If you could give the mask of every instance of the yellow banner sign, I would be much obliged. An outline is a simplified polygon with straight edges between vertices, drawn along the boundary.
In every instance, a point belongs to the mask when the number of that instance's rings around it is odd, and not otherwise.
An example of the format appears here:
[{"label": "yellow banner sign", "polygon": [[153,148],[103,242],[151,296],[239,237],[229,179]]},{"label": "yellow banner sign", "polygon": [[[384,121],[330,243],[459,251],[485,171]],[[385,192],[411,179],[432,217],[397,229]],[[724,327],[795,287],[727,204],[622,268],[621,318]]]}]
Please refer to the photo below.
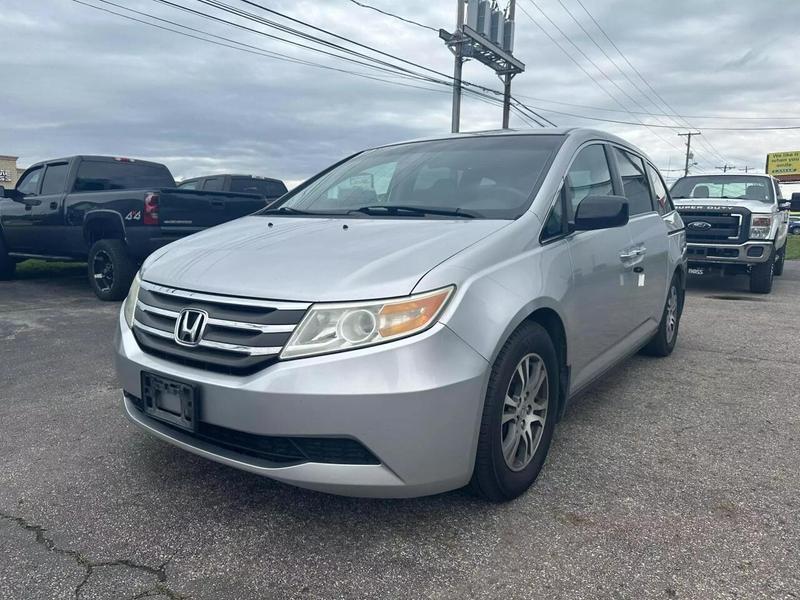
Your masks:
[{"label": "yellow banner sign", "polygon": [[771,153],[767,155],[767,173],[780,179],[783,176],[800,176],[800,151],[794,151],[792,152],[787,152]]}]

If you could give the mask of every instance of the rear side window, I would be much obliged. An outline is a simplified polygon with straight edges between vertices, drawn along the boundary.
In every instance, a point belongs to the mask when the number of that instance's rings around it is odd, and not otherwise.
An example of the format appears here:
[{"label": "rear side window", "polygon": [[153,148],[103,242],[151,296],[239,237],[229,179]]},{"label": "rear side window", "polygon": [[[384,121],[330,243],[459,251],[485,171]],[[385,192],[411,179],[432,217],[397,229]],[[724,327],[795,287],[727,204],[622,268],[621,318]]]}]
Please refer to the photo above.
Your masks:
[{"label": "rear side window", "polygon": [[68,168],[68,163],[61,163],[47,166],[44,176],[41,192],[42,195],[53,194],[59,194],[65,191]]},{"label": "rear side window", "polygon": [[213,177],[205,180],[203,187],[203,191],[222,191],[223,185],[223,177]]},{"label": "rear side window", "polygon": [[286,192],[286,188],[282,183],[273,181],[248,177],[235,177],[231,179],[230,191],[234,192],[256,194],[271,198],[276,198],[282,195]]},{"label": "rear side window", "polygon": [[17,191],[25,195],[34,194],[37,192],[39,182],[42,175],[43,170],[42,166],[28,172],[17,185]]},{"label": "rear side window", "polygon": [[79,192],[152,188],[175,187],[175,182],[166,166],[133,162],[113,161],[83,160],[79,166],[74,191]]},{"label": "rear side window", "polygon": [[674,207],[667,191],[667,189],[660,175],[652,166],[648,164],[647,168],[652,188],[653,194],[656,200],[656,208],[660,215],[664,215],[673,211]]},{"label": "rear side window", "polygon": [[583,148],[576,157],[567,174],[564,188],[567,198],[568,208],[570,212],[569,218],[571,221],[579,202],[589,195],[613,195],[613,187],[608,162],[603,145],[595,144]]},{"label": "rear side window", "polygon": [[630,216],[646,213],[653,210],[649,183],[645,171],[644,162],[640,157],[614,146],[614,152],[617,162],[619,172],[623,185],[623,193],[629,203],[629,212]]}]

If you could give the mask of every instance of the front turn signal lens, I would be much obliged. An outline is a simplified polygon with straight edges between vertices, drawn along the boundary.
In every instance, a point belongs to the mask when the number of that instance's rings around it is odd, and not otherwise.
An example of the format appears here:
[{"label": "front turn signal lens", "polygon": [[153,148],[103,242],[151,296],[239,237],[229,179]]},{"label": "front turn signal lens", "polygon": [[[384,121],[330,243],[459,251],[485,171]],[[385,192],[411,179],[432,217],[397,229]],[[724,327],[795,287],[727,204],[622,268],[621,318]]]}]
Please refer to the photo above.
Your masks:
[{"label": "front turn signal lens", "polygon": [[395,304],[387,304],[382,307],[379,313],[379,326],[378,331],[383,338],[391,338],[424,328],[435,318],[450,295],[450,289],[433,292],[428,295],[418,297],[413,300],[400,302]]}]

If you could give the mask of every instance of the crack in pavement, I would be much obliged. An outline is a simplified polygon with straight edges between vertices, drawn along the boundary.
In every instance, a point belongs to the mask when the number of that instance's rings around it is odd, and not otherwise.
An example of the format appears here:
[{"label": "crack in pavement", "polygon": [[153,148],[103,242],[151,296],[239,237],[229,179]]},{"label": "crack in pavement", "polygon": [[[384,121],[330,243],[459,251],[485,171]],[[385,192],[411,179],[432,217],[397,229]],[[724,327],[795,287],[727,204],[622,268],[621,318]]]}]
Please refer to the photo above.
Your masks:
[{"label": "crack in pavement", "polygon": [[46,529],[39,525],[31,524],[24,518],[0,512],[0,518],[14,523],[26,530],[34,533],[35,542],[42,545],[50,551],[71,558],[84,568],[85,572],[83,579],[79,582],[74,591],[75,599],[79,600],[83,588],[88,582],[94,570],[101,567],[121,566],[147,573],[156,577],[157,583],[147,590],[133,596],[131,600],[150,596],[163,595],[173,600],[186,600],[186,597],[170,589],[166,584],[166,568],[180,549],[176,550],[170,557],[157,567],[141,564],[125,559],[120,559],[109,561],[93,561],[77,551],[58,547],[53,540],[45,535]]}]

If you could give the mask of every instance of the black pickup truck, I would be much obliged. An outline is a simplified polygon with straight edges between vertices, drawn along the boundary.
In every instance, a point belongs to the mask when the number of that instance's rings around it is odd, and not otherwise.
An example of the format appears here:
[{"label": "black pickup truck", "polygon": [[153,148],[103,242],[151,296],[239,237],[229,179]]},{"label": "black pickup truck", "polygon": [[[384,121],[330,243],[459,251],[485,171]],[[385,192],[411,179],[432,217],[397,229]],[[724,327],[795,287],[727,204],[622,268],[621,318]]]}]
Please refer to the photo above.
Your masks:
[{"label": "black pickup truck", "polygon": [[151,252],[168,243],[201,230],[251,213],[265,206],[265,197],[255,194],[178,189],[169,170],[162,164],[132,159],[95,156],[76,156],[34,164],[23,173],[15,189],[0,189],[0,280],[12,278],[17,263],[30,258],[87,261],[89,280],[97,296],[103,300],[118,300],[124,298],[139,265]]}]

